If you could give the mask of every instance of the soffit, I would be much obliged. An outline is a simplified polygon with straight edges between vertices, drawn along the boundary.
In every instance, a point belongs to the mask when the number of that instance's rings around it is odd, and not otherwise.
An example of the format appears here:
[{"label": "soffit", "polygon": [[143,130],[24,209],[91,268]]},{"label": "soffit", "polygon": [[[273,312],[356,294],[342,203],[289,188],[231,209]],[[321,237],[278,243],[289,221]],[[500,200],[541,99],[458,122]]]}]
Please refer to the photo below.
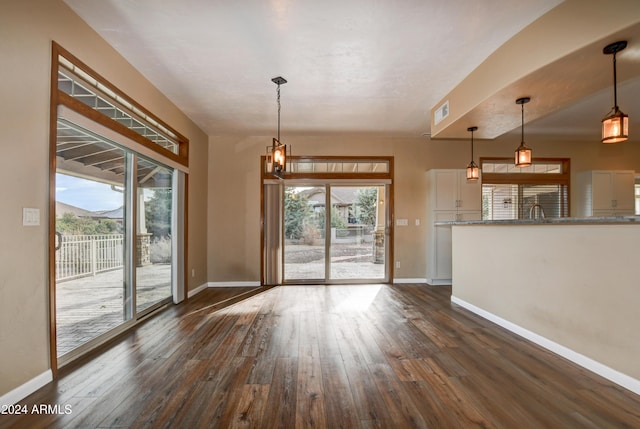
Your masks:
[{"label": "soffit", "polygon": [[481,139],[493,139],[521,126],[521,107],[514,102],[521,97],[531,97],[531,102],[525,105],[525,123],[534,122],[531,132],[555,139],[584,137],[597,140],[600,131],[599,123],[613,105],[613,75],[612,56],[601,53],[605,45],[620,40],[628,40],[629,46],[617,55],[618,77],[618,106],[631,117],[630,129],[640,129],[640,100],[636,95],[640,90],[640,10],[629,1],[597,2],[572,0],[564,3],[536,21],[497,50],[435,106],[449,100],[450,116],[432,128],[432,139],[456,139],[468,137],[467,127],[479,126],[475,135]]}]

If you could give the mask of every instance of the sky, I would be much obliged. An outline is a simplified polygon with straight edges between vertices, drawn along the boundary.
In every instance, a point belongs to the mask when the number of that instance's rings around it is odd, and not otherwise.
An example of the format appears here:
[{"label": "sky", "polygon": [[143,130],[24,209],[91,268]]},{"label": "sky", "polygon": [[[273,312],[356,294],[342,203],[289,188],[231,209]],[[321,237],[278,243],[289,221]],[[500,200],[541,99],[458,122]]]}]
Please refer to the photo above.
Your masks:
[{"label": "sky", "polygon": [[61,174],[56,174],[56,200],[67,204],[87,210],[91,211],[114,210],[124,205],[124,193],[113,191],[110,186],[102,183]]}]

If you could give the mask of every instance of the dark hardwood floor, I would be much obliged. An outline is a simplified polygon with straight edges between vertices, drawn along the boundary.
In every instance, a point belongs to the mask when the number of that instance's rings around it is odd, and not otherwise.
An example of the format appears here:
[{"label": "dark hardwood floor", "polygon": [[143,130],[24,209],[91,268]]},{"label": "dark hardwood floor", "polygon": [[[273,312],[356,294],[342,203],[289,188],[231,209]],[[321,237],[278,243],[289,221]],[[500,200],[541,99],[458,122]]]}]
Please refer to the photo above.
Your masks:
[{"label": "dark hardwood floor", "polygon": [[209,289],[183,305],[170,308],[123,337],[100,354],[64,369],[58,379],[22,401],[30,411],[34,404],[57,405],[62,413],[53,415],[0,416],[0,427],[33,428],[105,428],[109,427],[188,428],[278,428],[310,427],[329,428],[401,428],[420,427],[443,428],[495,427],[506,428],[640,428],[640,397],[450,303],[450,288],[419,285],[357,285],[351,286],[286,286],[274,288],[224,308],[211,305]]}]

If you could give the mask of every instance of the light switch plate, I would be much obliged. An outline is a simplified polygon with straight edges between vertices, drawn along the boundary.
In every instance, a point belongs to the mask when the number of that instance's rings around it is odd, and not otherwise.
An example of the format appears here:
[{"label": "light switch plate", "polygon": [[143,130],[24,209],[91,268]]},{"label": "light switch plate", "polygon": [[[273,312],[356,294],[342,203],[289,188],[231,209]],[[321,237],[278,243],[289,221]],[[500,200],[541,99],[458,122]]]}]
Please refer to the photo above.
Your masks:
[{"label": "light switch plate", "polygon": [[408,219],[397,219],[396,221],[396,225],[399,226],[408,226]]},{"label": "light switch plate", "polygon": [[40,226],[40,210],[36,208],[23,208],[23,226]]}]

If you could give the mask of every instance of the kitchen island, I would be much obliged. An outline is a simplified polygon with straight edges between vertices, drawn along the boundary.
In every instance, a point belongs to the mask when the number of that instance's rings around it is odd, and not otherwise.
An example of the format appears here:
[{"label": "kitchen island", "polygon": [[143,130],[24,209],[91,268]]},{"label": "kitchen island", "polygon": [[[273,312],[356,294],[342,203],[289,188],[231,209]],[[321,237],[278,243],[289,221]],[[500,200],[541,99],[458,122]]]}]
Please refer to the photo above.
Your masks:
[{"label": "kitchen island", "polygon": [[449,222],[452,228],[452,301],[529,339],[635,392],[640,394],[640,249],[640,216],[605,218],[569,218],[505,221],[483,221]]}]

